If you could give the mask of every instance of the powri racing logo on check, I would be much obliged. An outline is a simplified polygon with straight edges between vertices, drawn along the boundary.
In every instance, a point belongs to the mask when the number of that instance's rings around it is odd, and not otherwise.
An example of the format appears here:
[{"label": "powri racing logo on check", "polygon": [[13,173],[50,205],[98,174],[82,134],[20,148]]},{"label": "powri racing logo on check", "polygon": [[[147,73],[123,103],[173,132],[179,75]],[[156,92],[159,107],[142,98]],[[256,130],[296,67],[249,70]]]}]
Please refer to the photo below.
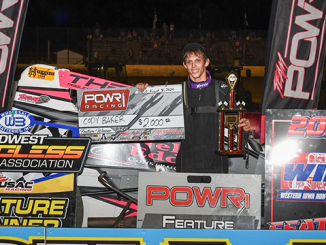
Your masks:
[{"label": "powri racing logo on check", "polygon": [[92,111],[96,111],[119,110],[126,110],[128,104],[130,91],[128,90],[113,90],[111,91],[86,91],[83,93],[81,106],[80,111],[85,112]]}]

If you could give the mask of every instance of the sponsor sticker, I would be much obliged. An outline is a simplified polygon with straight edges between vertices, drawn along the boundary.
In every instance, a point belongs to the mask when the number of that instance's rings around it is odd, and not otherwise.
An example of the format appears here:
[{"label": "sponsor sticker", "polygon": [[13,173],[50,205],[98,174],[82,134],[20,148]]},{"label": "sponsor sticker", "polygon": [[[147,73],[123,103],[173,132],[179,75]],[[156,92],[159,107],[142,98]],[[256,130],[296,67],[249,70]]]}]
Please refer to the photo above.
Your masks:
[{"label": "sponsor sticker", "polygon": [[25,94],[20,94],[18,99],[19,101],[23,101],[37,104],[46,103],[50,100],[50,97],[46,95],[36,96],[32,96]]},{"label": "sponsor sticker", "polygon": [[34,127],[35,121],[33,116],[27,112],[18,110],[10,110],[12,111],[7,111],[0,114],[0,130],[6,133],[17,134],[23,133],[28,131],[32,129]]},{"label": "sponsor sticker", "polygon": [[30,68],[28,73],[28,77],[37,79],[41,79],[49,81],[53,81],[55,77],[55,71],[52,69],[40,67],[38,67],[34,66]]}]

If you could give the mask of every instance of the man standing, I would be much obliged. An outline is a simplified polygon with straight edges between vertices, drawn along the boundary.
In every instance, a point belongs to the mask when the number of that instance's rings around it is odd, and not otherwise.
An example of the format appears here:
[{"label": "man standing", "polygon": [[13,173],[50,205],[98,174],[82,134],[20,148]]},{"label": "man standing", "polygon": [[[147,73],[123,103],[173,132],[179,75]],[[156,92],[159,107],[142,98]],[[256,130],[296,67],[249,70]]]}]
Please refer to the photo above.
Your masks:
[{"label": "man standing", "polygon": [[[183,93],[185,93],[184,98],[188,98],[184,101],[185,109],[184,115],[185,125],[185,139],[181,141],[181,146],[176,161],[176,168],[177,172],[210,173],[228,173],[228,157],[217,154],[219,134],[219,114],[210,112],[202,113],[194,113],[193,107],[216,107],[216,95],[215,91],[219,91],[219,101],[229,101],[229,87],[225,82],[212,79],[208,71],[206,70],[210,62],[207,56],[205,48],[201,45],[197,43],[190,43],[183,48],[183,66],[188,70],[189,74]],[[249,131],[251,127],[248,119],[242,118],[238,126],[243,128],[244,131]],[[140,83],[136,85],[140,92],[145,90],[149,84]]]},{"label": "man standing", "polygon": [[172,22],[170,25],[170,39],[174,39],[174,26]]},{"label": "man standing", "polygon": [[168,27],[165,22],[163,25],[164,37],[167,37],[168,29]]}]

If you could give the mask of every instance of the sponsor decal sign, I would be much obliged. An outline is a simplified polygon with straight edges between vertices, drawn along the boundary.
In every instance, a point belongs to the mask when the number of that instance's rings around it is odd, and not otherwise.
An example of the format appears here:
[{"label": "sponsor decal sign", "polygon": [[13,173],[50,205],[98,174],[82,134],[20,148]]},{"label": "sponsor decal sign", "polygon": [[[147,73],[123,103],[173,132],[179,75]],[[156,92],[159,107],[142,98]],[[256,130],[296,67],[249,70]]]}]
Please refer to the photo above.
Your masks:
[{"label": "sponsor decal sign", "polygon": [[69,173],[49,173],[45,174],[46,176],[42,175],[45,173],[33,173],[31,172],[23,174],[24,173],[10,172],[2,172],[0,175],[0,193],[5,194],[31,194],[48,193],[50,189],[52,194],[53,193],[65,192],[74,190],[74,175]]},{"label": "sponsor decal sign", "polygon": [[0,135],[0,171],[39,172],[53,172],[76,173],[81,172],[89,150],[90,144],[90,138],[58,138],[48,137],[44,135],[5,134],[7,135]]},{"label": "sponsor decal sign", "polygon": [[139,172],[138,210],[137,228],[183,229],[209,229],[222,230],[245,229],[260,229],[261,183],[261,176],[257,175],[240,175],[204,174],[200,175],[184,173],[153,173]]},{"label": "sponsor decal sign", "polygon": [[272,181],[266,181],[265,222],[265,226],[269,229],[325,230],[326,211],[323,208],[326,202],[326,181],[325,177],[326,167],[326,151],[324,146],[326,129],[326,111],[298,110],[278,110],[274,109],[266,111],[266,169],[265,178]]},{"label": "sponsor decal sign", "polygon": [[19,94],[19,96],[17,100],[20,101],[25,102],[29,102],[34,104],[38,104],[47,103],[50,99],[50,97],[46,95],[36,96],[34,96],[26,94]]},{"label": "sponsor decal sign", "polygon": [[0,130],[6,133],[13,134],[18,134],[23,133],[29,131],[33,128],[35,123],[34,118],[32,115],[27,112],[19,110],[13,110],[11,111],[7,111],[0,114]]},{"label": "sponsor decal sign", "polygon": [[42,79],[42,80],[53,81],[55,77],[55,73],[54,69],[52,69],[44,67],[33,66],[29,68],[28,75],[29,78]]},{"label": "sponsor decal sign", "polygon": [[136,87],[126,88],[94,90],[77,90],[79,132],[82,137],[91,137],[94,142],[119,142],[142,141],[169,140],[173,139],[179,140],[184,138],[184,127],[183,110],[182,89],[181,85],[171,85],[167,86],[154,86],[148,88],[141,94]]},{"label": "sponsor decal sign", "polygon": [[[147,171],[164,171],[175,172],[176,157],[180,147],[180,142],[153,141],[151,142],[115,143],[108,144],[106,143],[91,144],[91,148],[88,155],[87,162],[88,165],[101,166],[105,167],[109,166],[115,168],[126,168],[139,169]],[[131,137],[136,141],[135,136]]]},{"label": "sponsor decal sign", "polygon": [[21,193],[28,192],[33,192],[34,182],[32,181],[22,181],[20,180],[16,181],[7,176],[2,173],[0,173],[0,191],[1,193],[8,192],[23,192]]},{"label": "sponsor decal sign", "polygon": [[[79,137],[79,129],[75,127],[57,124],[48,122],[40,121],[35,120],[32,114],[25,111],[19,110],[10,110],[12,111],[7,111],[0,114],[0,134],[17,134],[29,132],[33,132],[34,127],[35,125],[53,128],[66,130],[67,132],[70,131],[73,137]],[[43,103],[41,99],[36,103]]]},{"label": "sponsor decal sign", "polygon": [[88,76],[83,74],[72,72],[68,70],[60,69],[59,71],[59,75],[60,87],[67,88],[75,90],[98,89],[116,88],[125,87],[133,87],[130,85],[124,84],[108,80],[102,79],[96,77]]}]

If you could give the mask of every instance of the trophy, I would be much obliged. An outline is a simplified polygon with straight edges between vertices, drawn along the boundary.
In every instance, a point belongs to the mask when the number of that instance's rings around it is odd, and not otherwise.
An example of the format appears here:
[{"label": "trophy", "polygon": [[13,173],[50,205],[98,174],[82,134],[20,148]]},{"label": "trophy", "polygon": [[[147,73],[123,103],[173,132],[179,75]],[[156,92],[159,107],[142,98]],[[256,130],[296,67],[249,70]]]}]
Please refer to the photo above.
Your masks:
[{"label": "trophy", "polygon": [[[237,156],[241,156],[245,157],[246,152],[244,151],[243,130],[242,128],[238,127],[239,122],[243,117],[245,102],[243,101],[241,102],[239,101],[235,103],[235,94],[236,94],[234,89],[237,81],[237,77],[232,70],[226,78],[225,78],[229,86],[230,90],[230,102],[223,101],[225,102],[220,101],[218,105],[220,106],[219,115],[219,126],[220,130],[219,145],[218,154],[222,155]],[[225,129],[228,129],[228,148],[225,147],[225,142],[224,138],[225,134]],[[237,141],[235,141],[235,134],[237,137]]]}]

